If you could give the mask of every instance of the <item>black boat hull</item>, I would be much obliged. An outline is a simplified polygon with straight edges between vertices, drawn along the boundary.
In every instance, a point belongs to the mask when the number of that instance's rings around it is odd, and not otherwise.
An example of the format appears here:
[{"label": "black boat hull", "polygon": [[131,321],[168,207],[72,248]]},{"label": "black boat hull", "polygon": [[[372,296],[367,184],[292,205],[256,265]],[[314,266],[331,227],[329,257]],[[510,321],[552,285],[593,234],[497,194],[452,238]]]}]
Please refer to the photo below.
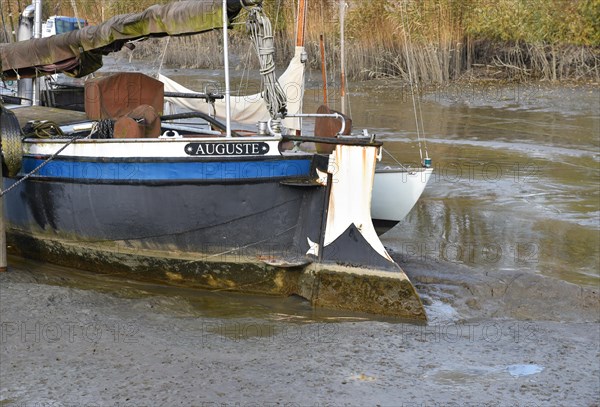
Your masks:
[{"label": "black boat hull", "polygon": [[[354,173],[340,172],[346,162],[340,161],[337,174],[324,180],[319,176],[328,170],[329,158],[317,155],[264,158],[252,162],[248,157],[207,158],[112,158],[60,156],[22,183],[22,177],[45,159],[42,155],[29,154],[24,157],[22,171],[16,178],[3,178],[3,189],[12,188],[4,197],[8,241],[14,254],[66,266],[106,273],[118,273],[130,278],[165,282],[182,286],[281,295],[298,294],[317,306],[389,315],[416,320],[426,320],[424,309],[414,288],[402,270],[389,256],[375,235],[368,212],[369,179],[357,185],[363,167],[352,166]],[[364,189],[353,194],[358,186]],[[357,155],[364,156],[362,147]]]}]

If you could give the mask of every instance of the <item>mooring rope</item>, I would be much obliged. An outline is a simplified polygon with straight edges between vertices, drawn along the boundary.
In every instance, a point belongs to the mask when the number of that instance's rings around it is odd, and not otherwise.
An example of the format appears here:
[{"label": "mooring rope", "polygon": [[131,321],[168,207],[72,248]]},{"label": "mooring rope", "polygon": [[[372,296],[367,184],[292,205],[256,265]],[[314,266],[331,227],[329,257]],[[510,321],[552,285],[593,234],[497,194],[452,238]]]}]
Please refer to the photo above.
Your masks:
[{"label": "mooring rope", "polygon": [[391,154],[388,150],[383,147],[382,146],[383,151],[387,154],[394,160],[397,165],[399,165],[402,169],[409,170],[410,168],[401,163],[399,160],[397,160],[395,156]]},{"label": "mooring rope", "polygon": [[263,97],[266,103],[272,119],[286,115],[286,96],[276,77],[274,56],[275,52],[273,30],[269,18],[265,15],[260,7],[255,7],[250,10],[249,17],[246,24],[248,30],[260,62],[260,71],[264,92]]},{"label": "mooring rope", "polygon": [[31,137],[44,139],[49,138],[63,138],[64,134],[59,125],[51,121],[34,121],[26,124],[23,130],[25,133],[23,138]]}]

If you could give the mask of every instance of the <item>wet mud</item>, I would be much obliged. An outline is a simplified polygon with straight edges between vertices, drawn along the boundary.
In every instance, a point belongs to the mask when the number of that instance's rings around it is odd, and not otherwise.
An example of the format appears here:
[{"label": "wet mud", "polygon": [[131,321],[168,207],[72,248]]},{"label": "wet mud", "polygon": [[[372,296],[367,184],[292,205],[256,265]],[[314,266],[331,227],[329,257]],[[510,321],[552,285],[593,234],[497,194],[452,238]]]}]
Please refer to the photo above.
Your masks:
[{"label": "wet mud", "polygon": [[493,283],[453,265],[423,266],[409,261],[404,264],[420,291],[431,321],[422,325],[358,314],[315,309],[299,298],[263,297],[197,290],[179,290],[101,275],[12,259],[16,267],[0,275],[0,405],[103,406],[410,406],[414,405],[489,406],[595,406],[598,402],[600,325],[594,316],[598,295],[590,292],[566,300],[554,301],[567,283],[556,280],[536,284],[547,294],[525,295],[531,290],[497,278]]}]

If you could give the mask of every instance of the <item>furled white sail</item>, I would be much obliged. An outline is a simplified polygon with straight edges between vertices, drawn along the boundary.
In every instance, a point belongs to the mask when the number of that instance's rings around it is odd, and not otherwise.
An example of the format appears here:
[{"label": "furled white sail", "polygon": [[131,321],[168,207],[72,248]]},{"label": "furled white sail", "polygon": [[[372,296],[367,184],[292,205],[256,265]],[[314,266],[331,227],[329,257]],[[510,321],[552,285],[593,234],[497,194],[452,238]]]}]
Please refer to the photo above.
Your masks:
[{"label": "furled white sail", "polygon": [[[279,82],[285,93],[287,101],[287,114],[295,114],[302,113],[302,102],[304,94],[304,64],[301,59],[304,47],[296,47],[294,56],[285,72],[279,77]],[[246,124],[255,124],[259,121],[266,121],[270,120],[270,114],[265,102],[260,93],[251,95],[231,97],[231,117],[234,122]],[[211,105],[201,99],[197,99],[170,97],[165,97],[165,101],[181,108],[211,114],[213,113]],[[159,73],[158,79],[164,83],[164,92],[197,93],[183,86]],[[225,119],[225,100],[215,100],[216,119]],[[296,118],[288,118],[283,121],[284,126],[292,130],[300,130],[300,120]]]}]

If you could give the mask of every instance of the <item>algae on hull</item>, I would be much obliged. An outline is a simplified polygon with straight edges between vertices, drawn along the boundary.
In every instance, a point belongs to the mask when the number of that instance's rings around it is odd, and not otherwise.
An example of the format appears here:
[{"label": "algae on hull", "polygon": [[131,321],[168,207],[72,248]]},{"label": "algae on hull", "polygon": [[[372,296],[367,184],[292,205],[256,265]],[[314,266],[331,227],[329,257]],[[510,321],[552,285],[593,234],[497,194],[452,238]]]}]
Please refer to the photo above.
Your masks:
[{"label": "algae on hull", "polygon": [[342,310],[355,311],[402,318],[408,320],[423,321],[427,319],[421,300],[404,272],[374,271],[332,264],[316,264],[287,268],[269,265],[256,258],[235,256],[222,256],[216,261],[205,255],[135,250],[116,246],[112,244],[76,243],[36,236],[34,237],[9,230],[8,239],[11,250],[14,254],[64,266],[108,274],[121,274],[133,279],[156,282],[177,286],[214,290],[225,290],[246,293],[283,296],[298,295],[310,301],[312,306]]}]

